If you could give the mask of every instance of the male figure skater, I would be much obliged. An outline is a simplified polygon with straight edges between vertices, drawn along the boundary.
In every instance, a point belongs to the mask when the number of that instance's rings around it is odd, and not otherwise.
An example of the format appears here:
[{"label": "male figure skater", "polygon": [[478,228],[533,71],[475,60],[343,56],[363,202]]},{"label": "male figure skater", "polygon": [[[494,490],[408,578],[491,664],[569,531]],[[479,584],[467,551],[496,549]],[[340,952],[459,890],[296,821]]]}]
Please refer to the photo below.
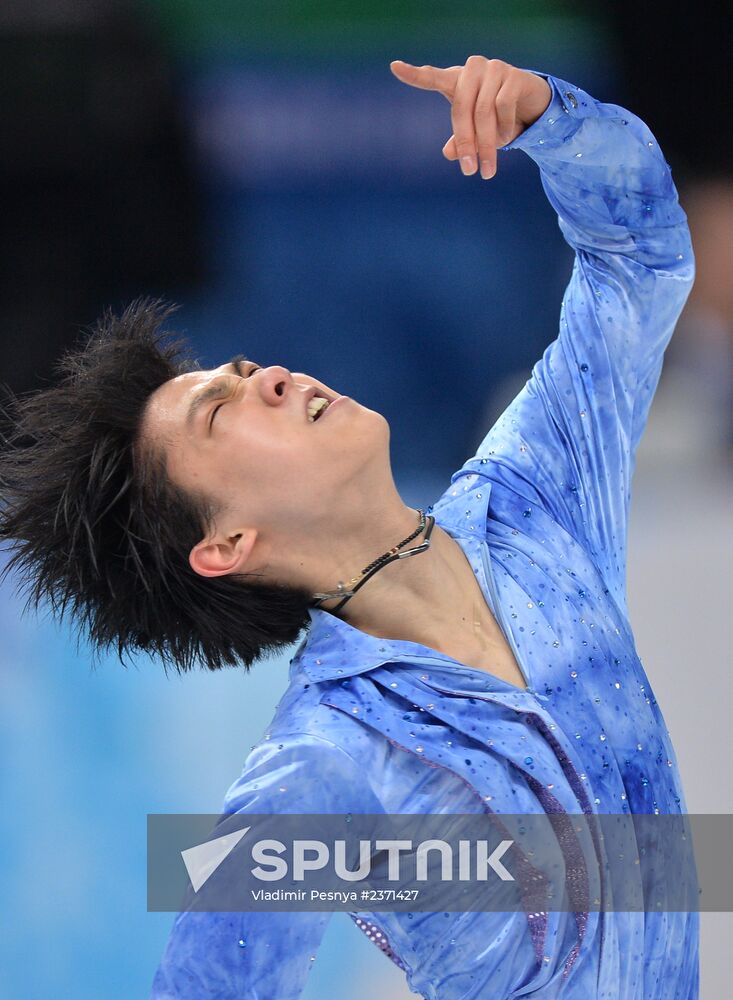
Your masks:
[{"label": "male figure skater", "polygon": [[[225,813],[680,813],[686,809],[670,736],[636,651],[627,613],[625,581],[627,518],[634,460],[669,339],[695,278],[689,232],[667,164],[649,128],[632,113],[551,75],[474,55],[464,65],[441,69],[394,62],[391,70],[404,84],[436,90],[451,102],[453,134],[442,151],[468,175],[494,176],[499,150],[521,149],[533,159],[575,261],[561,307],[559,335],[538,360],[527,383],[431,509],[417,512],[401,502],[390,473],[387,422],[379,415],[307,375],[239,359],[205,372],[158,341],[164,310],[146,301],[102,322],[85,349],[65,358],[60,385],[20,402],[16,434],[2,461],[2,535],[18,546],[11,564],[62,612],[69,607],[97,645],[157,652],[180,669],[246,662],[293,639],[308,624],[274,720],[225,797]],[[412,990],[431,1000],[537,997],[691,1000],[698,990],[698,913],[532,913],[354,913],[357,924],[404,970]],[[180,913],[154,981],[153,997],[291,1000],[301,995],[328,913]],[[477,363],[491,364],[490,350],[478,347]]]}]

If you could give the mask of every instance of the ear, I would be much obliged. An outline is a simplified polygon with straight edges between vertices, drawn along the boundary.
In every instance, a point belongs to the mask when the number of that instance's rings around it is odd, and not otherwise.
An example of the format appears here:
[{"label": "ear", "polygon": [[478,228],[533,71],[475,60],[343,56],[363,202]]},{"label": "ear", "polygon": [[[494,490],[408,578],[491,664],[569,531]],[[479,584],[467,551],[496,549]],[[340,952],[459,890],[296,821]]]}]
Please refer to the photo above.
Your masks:
[{"label": "ear", "polygon": [[230,536],[217,535],[201,541],[190,551],[189,560],[192,569],[201,576],[214,577],[243,571],[251,556],[257,536],[257,529],[248,528]]}]

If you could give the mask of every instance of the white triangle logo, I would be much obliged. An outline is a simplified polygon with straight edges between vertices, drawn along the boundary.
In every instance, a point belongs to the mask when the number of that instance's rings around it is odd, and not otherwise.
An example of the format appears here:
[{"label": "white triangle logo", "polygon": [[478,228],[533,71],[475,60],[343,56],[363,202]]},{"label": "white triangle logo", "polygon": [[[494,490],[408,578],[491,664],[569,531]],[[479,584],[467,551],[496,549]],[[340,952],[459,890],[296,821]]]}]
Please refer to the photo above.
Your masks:
[{"label": "white triangle logo", "polygon": [[245,828],[185,850],[181,854],[194,891],[198,892],[201,887],[231,852],[251,827]]}]

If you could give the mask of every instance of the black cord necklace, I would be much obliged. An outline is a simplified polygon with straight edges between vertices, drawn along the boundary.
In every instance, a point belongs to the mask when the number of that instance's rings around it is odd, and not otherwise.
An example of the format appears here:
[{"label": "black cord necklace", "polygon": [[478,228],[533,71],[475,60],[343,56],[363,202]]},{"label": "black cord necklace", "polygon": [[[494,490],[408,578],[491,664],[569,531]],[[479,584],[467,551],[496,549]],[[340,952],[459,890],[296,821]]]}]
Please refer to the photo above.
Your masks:
[{"label": "black cord necklace", "polygon": [[[316,608],[325,601],[340,597],[343,599],[331,610],[331,614],[339,611],[348,600],[380,569],[393,560],[405,558],[427,550],[430,546],[430,537],[434,526],[435,520],[432,515],[426,515],[424,510],[418,509],[419,523],[417,529],[395,546],[369,564],[358,576],[351,579],[348,583],[349,589],[343,581],[339,581],[336,591],[328,593],[316,593],[313,597]],[[405,551],[400,551],[407,544],[419,535],[425,529],[424,540],[420,544]]]}]

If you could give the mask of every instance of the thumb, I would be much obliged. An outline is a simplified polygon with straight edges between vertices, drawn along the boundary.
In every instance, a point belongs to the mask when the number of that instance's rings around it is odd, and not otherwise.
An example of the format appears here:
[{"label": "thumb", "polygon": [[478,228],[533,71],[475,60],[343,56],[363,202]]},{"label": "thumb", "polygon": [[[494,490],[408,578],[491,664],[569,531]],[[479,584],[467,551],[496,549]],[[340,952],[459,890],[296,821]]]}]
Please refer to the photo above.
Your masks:
[{"label": "thumb", "polygon": [[[459,157],[454,135],[451,135],[448,141],[443,145],[442,152],[445,158],[451,161],[457,160]],[[475,149],[476,153],[477,149]]]}]

